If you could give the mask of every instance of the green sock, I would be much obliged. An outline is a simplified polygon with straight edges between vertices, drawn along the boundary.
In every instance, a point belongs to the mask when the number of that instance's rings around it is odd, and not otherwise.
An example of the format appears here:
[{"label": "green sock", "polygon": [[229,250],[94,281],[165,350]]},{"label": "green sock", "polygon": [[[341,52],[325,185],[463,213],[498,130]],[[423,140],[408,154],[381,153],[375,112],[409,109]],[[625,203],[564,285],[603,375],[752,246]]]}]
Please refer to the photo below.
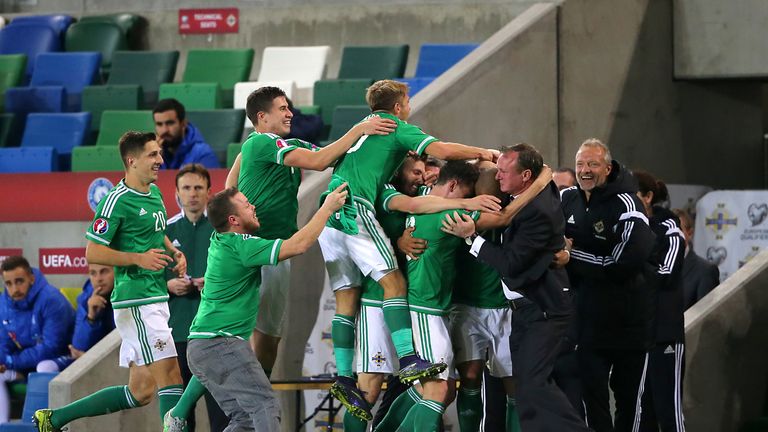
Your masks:
[{"label": "green sock", "polygon": [[396,430],[399,432],[436,432],[439,430],[440,420],[445,409],[443,404],[436,401],[424,399],[413,407],[412,407],[400,427]]},{"label": "green sock", "polygon": [[332,321],[331,333],[333,344],[333,349],[336,361],[337,372],[339,376],[353,377],[354,346],[355,340],[355,327],[354,323],[355,317],[340,314],[336,314]]},{"label": "green sock", "polygon": [[506,432],[521,432],[522,430],[520,425],[519,416],[516,407],[516,401],[514,397],[507,396],[506,423]]},{"label": "green sock", "polygon": [[390,332],[394,347],[399,358],[415,354],[413,343],[413,336],[411,326],[411,319],[406,297],[394,297],[383,301],[383,314],[385,322]]},{"label": "green sock", "polygon": [[483,415],[483,405],[481,392],[480,388],[474,389],[466,387],[462,385],[458,390],[457,403],[457,409],[459,413],[459,424],[461,432],[475,432],[479,431]]},{"label": "green sock", "polygon": [[343,432],[366,432],[368,422],[360,419],[356,417],[347,411],[344,416],[343,421]]},{"label": "green sock", "polygon": [[179,384],[180,385],[172,385],[161,388],[157,391],[159,410],[160,408],[160,414],[161,422],[167,411],[168,411],[178,404],[183,392],[183,386]]},{"label": "green sock", "polygon": [[51,422],[56,429],[60,428],[74,420],[81,418],[97,416],[133,408],[140,406],[139,402],[133,396],[127,386],[115,386],[102,389],[95,393],[60,408],[52,410]]},{"label": "green sock", "polygon": [[391,432],[397,429],[406,417],[411,408],[420,402],[422,398],[418,393],[414,387],[411,387],[395,399],[386,415],[379,424],[376,429],[377,432]]},{"label": "green sock", "polygon": [[182,419],[186,419],[194,409],[198,400],[205,394],[206,389],[202,383],[198,380],[196,376],[193,376],[189,382],[177,404],[172,408],[171,415],[174,417]]}]

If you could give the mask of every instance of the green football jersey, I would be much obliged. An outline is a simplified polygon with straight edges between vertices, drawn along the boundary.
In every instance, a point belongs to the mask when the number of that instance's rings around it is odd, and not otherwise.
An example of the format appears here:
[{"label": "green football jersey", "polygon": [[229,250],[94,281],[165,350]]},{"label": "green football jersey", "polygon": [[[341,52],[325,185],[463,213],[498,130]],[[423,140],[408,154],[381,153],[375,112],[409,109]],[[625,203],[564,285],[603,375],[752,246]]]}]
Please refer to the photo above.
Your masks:
[{"label": "green football jersey", "polygon": [[[509,307],[502,288],[500,276],[496,270],[490,266],[481,262],[469,253],[469,245],[461,248],[457,254],[456,265],[457,272],[453,292],[453,302],[479,308],[492,309]],[[481,234],[486,240],[496,244],[500,244],[501,230],[492,230]]]},{"label": "green football jersey", "polygon": [[406,227],[416,227],[413,236],[427,241],[427,248],[417,260],[409,260],[408,265],[408,302],[411,310],[423,313],[437,315],[446,315],[451,305],[453,284],[456,272],[455,263],[458,248],[464,243],[464,239],[445,233],[440,229],[446,214],[451,214],[456,211],[460,214],[467,214],[475,220],[479,219],[479,212],[469,212],[462,210],[447,210],[439,213],[407,216]]},{"label": "green football jersey", "polygon": [[268,239],[289,238],[298,230],[296,221],[298,210],[297,194],[301,180],[301,169],[283,165],[284,158],[287,153],[297,148],[316,149],[312,144],[298,139],[283,139],[276,134],[252,132],[248,137],[241,148],[241,165],[238,181],[238,188],[255,207],[261,226],[258,232],[259,237]]},{"label": "green football jersey", "polygon": [[203,339],[219,337],[236,337],[248,340],[253,331],[259,306],[259,295],[261,280],[261,267],[265,265],[276,265],[283,239],[269,240],[245,234],[214,232],[211,237],[205,276],[205,286],[199,308],[190,328],[189,339]]},{"label": "green football jersey", "polygon": [[397,124],[396,131],[388,135],[363,135],[338,163],[334,172],[347,182],[355,199],[373,211],[376,198],[409,151],[413,151],[421,155],[430,143],[438,140],[425,133],[418,127],[407,123],[388,113],[378,112],[370,115],[394,120]]},{"label": "green football jersey", "polygon": [[[407,215],[403,213],[395,211],[391,211],[388,207],[389,202],[392,197],[402,194],[395,189],[391,184],[387,184],[379,195],[376,204],[376,218],[379,223],[396,250],[396,241],[402,234],[405,228],[405,222]],[[365,277],[363,283],[361,297],[362,304],[377,306],[381,306],[383,299],[383,288],[375,281],[369,277]]]},{"label": "green football jersey", "polygon": [[[164,242],[166,223],[166,211],[159,187],[154,184],[150,185],[149,192],[143,193],[130,188],[122,180],[98,203],[93,222],[87,229],[86,238],[95,243],[101,244],[122,252],[143,253],[153,248],[165,249]],[[135,265],[114,268],[115,282],[111,297],[112,308],[116,309],[167,301],[169,297],[165,280],[164,270],[147,270]]]}]

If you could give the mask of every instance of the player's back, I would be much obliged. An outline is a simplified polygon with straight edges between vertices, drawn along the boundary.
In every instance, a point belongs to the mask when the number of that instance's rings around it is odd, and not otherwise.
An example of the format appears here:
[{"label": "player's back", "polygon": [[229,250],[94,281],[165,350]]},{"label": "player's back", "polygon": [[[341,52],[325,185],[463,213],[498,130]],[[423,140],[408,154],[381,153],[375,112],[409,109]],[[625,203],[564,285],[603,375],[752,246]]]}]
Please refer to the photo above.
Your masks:
[{"label": "player's back", "polygon": [[385,112],[377,112],[372,114],[395,121],[397,125],[395,132],[385,135],[363,135],[347,152],[337,165],[334,173],[344,179],[348,184],[355,198],[373,210],[373,206],[379,193],[408,153],[411,150],[421,155],[428,145],[438,139],[424,133],[417,127],[399,119],[393,115]]}]

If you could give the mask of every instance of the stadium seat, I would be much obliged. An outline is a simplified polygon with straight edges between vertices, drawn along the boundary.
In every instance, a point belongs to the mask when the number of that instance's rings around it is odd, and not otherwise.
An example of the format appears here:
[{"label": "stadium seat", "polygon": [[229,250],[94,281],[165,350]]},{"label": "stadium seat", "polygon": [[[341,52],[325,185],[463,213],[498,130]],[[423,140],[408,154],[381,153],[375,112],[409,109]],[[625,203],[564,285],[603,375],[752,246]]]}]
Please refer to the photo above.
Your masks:
[{"label": "stadium seat", "polygon": [[120,157],[118,146],[114,145],[90,146],[76,147],[72,153],[72,172],[112,171],[123,171],[125,168]]},{"label": "stadium seat", "polygon": [[17,17],[13,18],[9,25],[30,24],[42,24],[49,27],[63,40],[64,35],[70,25],[74,22],[74,18],[72,16],[61,14],[57,14],[55,15],[33,15]]},{"label": "stadium seat", "polygon": [[26,391],[21,421],[16,421],[0,425],[0,432],[19,432],[26,431],[33,432],[38,430],[31,421],[33,415],[35,411],[49,406],[48,398],[49,392],[49,383],[59,373],[47,373],[35,372],[29,374],[27,378]]},{"label": "stadium seat", "polygon": [[123,32],[126,38],[128,44],[128,48],[132,50],[143,50],[147,48],[148,43],[146,40],[146,30],[148,22],[141,16],[128,13],[118,13],[114,14],[98,15],[85,16],[81,17],[79,22],[110,22],[119,26]]},{"label": "stadium seat", "polygon": [[25,82],[28,81],[34,70],[36,63],[37,56],[41,53],[61,51],[62,47],[61,40],[54,30],[45,24],[39,24],[32,23],[28,24],[9,25],[0,29],[0,54],[23,54],[27,56],[27,61],[25,78]]},{"label": "stadium seat", "polygon": [[100,59],[100,54],[95,52],[81,52],[73,53],[46,53],[38,55],[35,69],[30,82],[30,87],[51,86],[63,86],[66,92],[65,110],[72,112],[80,111],[81,105],[81,95],[84,88],[93,83],[97,75]]},{"label": "stadium seat", "polygon": [[27,114],[33,112],[61,112],[65,111],[66,105],[66,93],[64,87],[60,86],[39,86],[37,87],[15,87],[6,89],[4,101],[4,107],[6,112],[15,113],[21,127],[25,123]]},{"label": "stadium seat", "polygon": [[169,98],[173,98],[179,101],[188,110],[193,109],[202,110],[222,108],[220,87],[217,83],[210,82],[208,83],[165,83],[160,85],[159,96],[160,100]]},{"label": "stadium seat", "polygon": [[410,89],[409,94],[413,96],[464,57],[478,46],[477,44],[423,44],[420,51],[415,76],[412,78],[405,78],[398,80],[408,84]]},{"label": "stadium seat", "polygon": [[227,163],[226,165],[228,169],[232,167],[238,154],[240,153],[242,147],[242,143],[230,143],[227,148]]},{"label": "stadium seat", "polygon": [[46,172],[56,171],[58,168],[58,157],[53,147],[27,147],[25,148],[17,147],[15,148],[0,148],[0,173],[23,173]]},{"label": "stadium seat", "polygon": [[327,63],[327,58],[331,48],[327,46],[313,46],[279,47],[266,47],[263,52],[258,78],[259,82],[289,80],[294,82],[296,89],[291,98],[294,103],[300,105],[313,103],[314,82],[323,79]]},{"label": "stadium seat", "polygon": [[98,137],[96,142],[96,146],[117,146],[121,136],[127,131],[154,132],[154,124],[151,111],[115,111],[107,110],[102,113]]},{"label": "stadium seat", "polygon": [[302,106],[295,106],[294,108],[298,110],[303,114],[308,115],[320,115],[320,107],[317,105],[304,105]]},{"label": "stadium seat", "polygon": [[77,298],[83,291],[83,287],[60,287],[59,290],[69,302],[73,307],[73,309],[77,310]]},{"label": "stadium seat", "polygon": [[[248,96],[257,89],[266,86],[272,86],[277,87],[283,90],[288,98],[292,100],[296,90],[295,81],[257,81],[255,82],[240,82],[235,84],[234,91],[234,108],[245,110]],[[244,129],[253,128],[250,120],[246,117],[244,121]]]},{"label": "stadium seat", "polygon": [[224,107],[233,107],[233,95],[234,85],[238,82],[248,81],[253,61],[254,49],[209,49],[205,50],[195,49],[188,51],[187,60],[182,80],[185,83],[196,83],[215,82],[219,84],[222,95],[221,101]]},{"label": "stadium seat", "polygon": [[17,123],[15,114],[11,113],[2,113],[0,116],[0,148],[5,147],[17,146],[19,142],[20,131]]},{"label": "stadium seat", "polygon": [[340,105],[335,107],[332,119],[331,127],[327,141],[321,144],[322,147],[340,138],[352,127],[362,120],[365,117],[371,113],[371,111],[368,105]]},{"label": "stadium seat", "polygon": [[69,169],[72,149],[82,145],[89,129],[91,115],[87,112],[80,113],[33,113],[28,116],[21,143],[21,148],[34,147],[54,147],[59,157],[59,169],[65,171]]},{"label": "stadium seat", "polygon": [[127,49],[127,40],[121,28],[115,23],[104,21],[88,21],[76,23],[70,26],[66,33],[65,42],[65,50],[68,52],[79,52],[83,51],[94,52],[99,52],[101,55],[101,67],[104,75],[108,75],[111,65],[113,54],[118,50]]},{"label": "stadium seat", "polygon": [[220,110],[193,110],[187,111],[187,120],[196,127],[198,128],[205,140],[211,147],[222,165],[227,161],[227,155],[228,145],[233,142],[238,142],[242,136],[242,126],[245,116],[245,112],[241,109],[222,109]]},{"label": "stadium seat", "polygon": [[118,51],[114,53],[111,70],[106,84],[110,85],[139,85],[143,93],[143,107],[152,108],[157,103],[160,84],[173,82],[179,56],[179,51]]},{"label": "stadium seat", "polygon": [[343,49],[340,69],[338,75],[338,79],[354,79],[369,78],[375,80],[400,78],[404,75],[409,49],[408,45],[389,45],[387,46],[347,46]]},{"label": "stadium seat", "polygon": [[106,85],[104,86],[91,86],[84,88],[82,96],[82,110],[87,111],[91,113],[91,123],[90,128],[93,132],[99,129],[102,112],[108,110],[138,110],[141,105],[141,94],[140,87],[136,85]]},{"label": "stadium seat", "polygon": [[366,89],[373,83],[372,79],[340,79],[336,80],[322,80],[315,83],[314,98],[315,96],[315,104],[320,107],[320,114],[327,129],[329,130],[333,119],[333,115],[335,107],[341,105],[361,105],[366,104],[365,97]]},{"label": "stadium seat", "polygon": [[3,111],[4,101],[4,95],[7,88],[19,86],[22,82],[26,65],[26,55],[20,54],[14,54],[10,55],[0,55],[0,111]]}]

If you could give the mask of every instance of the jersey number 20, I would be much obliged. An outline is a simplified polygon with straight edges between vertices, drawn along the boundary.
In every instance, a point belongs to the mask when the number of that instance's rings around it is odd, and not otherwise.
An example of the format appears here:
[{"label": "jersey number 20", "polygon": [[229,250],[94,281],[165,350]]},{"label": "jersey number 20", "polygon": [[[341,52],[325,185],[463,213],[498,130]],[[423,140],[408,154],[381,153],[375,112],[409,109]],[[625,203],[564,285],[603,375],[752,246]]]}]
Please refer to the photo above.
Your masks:
[{"label": "jersey number 20", "polygon": [[157,212],[153,212],[153,216],[155,220],[155,231],[164,231],[166,228],[166,218],[164,213],[159,211]]}]

